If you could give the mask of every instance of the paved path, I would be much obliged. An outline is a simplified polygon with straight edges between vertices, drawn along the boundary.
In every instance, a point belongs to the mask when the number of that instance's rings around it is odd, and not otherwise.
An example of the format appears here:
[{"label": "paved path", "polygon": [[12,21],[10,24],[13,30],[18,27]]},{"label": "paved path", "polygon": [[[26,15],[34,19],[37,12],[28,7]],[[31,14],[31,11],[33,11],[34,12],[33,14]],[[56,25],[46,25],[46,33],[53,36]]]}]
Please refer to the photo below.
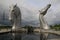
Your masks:
[{"label": "paved path", "polygon": [[[50,30],[42,30],[43,33],[50,33],[60,35],[60,31]],[[2,29],[4,30],[0,30],[0,33],[9,32],[11,31],[11,29]],[[26,30],[20,30],[22,31],[18,30],[16,31],[19,32],[23,31],[24,32]],[[38,31],[40,31],[39,29]],[[12,30],[12,31],[13,31],[14,30]]]}]

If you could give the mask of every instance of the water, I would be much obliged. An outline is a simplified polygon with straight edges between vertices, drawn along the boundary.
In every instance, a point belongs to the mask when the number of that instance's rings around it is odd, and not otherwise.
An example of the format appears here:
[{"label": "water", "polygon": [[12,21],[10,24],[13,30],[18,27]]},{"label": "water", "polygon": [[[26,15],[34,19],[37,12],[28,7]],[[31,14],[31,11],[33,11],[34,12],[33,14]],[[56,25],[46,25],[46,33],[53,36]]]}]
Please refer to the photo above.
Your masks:
[{"label": "water", "polygon": [[[24,34],[16,33],[16,35],[12,35],[12,33],[6,33],[8,34],[4,34],[0,35],[0,40],[40,40],[40,35],[38,34]],[[51,34],[49,34],[48,39],[48,40],[51,39],[58,39],[56,40],[60,39],[60,36],[55,35]]]}]

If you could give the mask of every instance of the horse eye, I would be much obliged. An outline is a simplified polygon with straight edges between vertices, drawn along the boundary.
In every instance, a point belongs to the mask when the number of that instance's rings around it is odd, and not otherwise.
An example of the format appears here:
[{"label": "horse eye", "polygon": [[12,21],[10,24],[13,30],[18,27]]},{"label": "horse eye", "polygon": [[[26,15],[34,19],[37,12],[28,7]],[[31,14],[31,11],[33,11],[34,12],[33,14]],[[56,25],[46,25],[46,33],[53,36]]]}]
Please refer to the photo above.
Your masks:
[{"label": "horse eye", "polygon": [[13,10],[12,10],[13,12],[15,11]]}]

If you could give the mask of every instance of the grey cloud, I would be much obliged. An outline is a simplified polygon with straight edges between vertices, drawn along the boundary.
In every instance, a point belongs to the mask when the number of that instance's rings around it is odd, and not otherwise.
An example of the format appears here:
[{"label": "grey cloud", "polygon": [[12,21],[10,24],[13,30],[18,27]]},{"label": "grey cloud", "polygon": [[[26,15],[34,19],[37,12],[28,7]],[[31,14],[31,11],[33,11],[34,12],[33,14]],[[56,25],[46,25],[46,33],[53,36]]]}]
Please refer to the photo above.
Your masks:
[{"label": "grey cloud", "polygon": [[32,13],[32,11],[27,9],[28,8],[21,8],[22,18],[22,24],[29,25],[33,25],[38,26],[35,24],[37,24],[39,20],[37,19],[39,18],[35,18],[36,14],[35,16],[33,11]]},{"label": "grey cloud", "polygon": [[[34,9],[32,8],[30,9],[30,10],[28,8],[30,8],[28,5],[25,5],[26,4],[20,1],[19,2],[17,1],[18,3],[17,4],[20,8],[21,9],[21,13],[22,13],[22,25],[33,25],[33,26],[38,26],[39,25],[39,12],[37,12],[35,11],[33,12]],[[59,1],[60,2],[60,0],[53,0],[53,1],[52,0],[50,1],[52,5],[51,8],[48,10],[47,14],[44,17],[49,25],[52,25],[52,24],[59,24],[60,23],[60,11],[59,10],[60,10],[60,6],[59,5],[60,5]],[[9,11],[8,11],[9,10],[9,7],[11,5],[11,2],[9,2],[9,3],[8,2],[6,3],[5,1],[5,4],[1,2],[1,4],[0,5],[5,5],[0,7],[0,21],[2,17],[1,16],[2,16],[3,10],[1,9],[1,7],[5,10],[5,13],[6,13],[6,18],[8,18],[8,15],[9,15]],[[34,5],[30,7],[34,7],[36,10],[39,10],[40,7],[43,7],[44,5],[40,5],[40,4],[44,4],[45,2],[43,0],[42,3],[39,4],[38,5]],[[48,0],[46,0],[46,2],[49,2]],[[12,3],[15,3],[15,1],[14,2],[12,1]],[[5,23],[7,22],[8,25],[8,22],[7,21]],[[38,6],[38,5],[40,5],[40,6]],[[40,1],[40,0],[39,0]],[[25,1],[26,2],[26,1]],[[37,2],[38,2],[38,1]],[[8,4],[7,4],[8,3]],[[20,3],[21,3],[21,4]],[[29,3],[30,4],[30,3]],[[47,3],[46,3],[47,4]],[[25,5],[25,6],[24,6]],[[39,8],[38,7],[39,7]],[[32,10],[31,9],[32,9]],[[9,21],[9,20],[8,20]]]}]

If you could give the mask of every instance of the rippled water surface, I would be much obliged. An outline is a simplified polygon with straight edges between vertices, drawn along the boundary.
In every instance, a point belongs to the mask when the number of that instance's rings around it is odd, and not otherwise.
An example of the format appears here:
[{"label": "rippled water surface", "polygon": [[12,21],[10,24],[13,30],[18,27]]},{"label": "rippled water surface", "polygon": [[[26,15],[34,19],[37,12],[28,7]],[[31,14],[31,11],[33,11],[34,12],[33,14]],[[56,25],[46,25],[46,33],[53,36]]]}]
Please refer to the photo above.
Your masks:
[{"label": "rippled water surface", "polygon": [[[40,35],[38,34],[25,34],[15,33],[17,34],[12,33],[8,33],[6,34],[1,34],[0,36],[0,40],[40,40]],[[60,39],[60,36],[49,34],[48,39],[48,40],[51,39],[58,39],[56,40]]]}]

